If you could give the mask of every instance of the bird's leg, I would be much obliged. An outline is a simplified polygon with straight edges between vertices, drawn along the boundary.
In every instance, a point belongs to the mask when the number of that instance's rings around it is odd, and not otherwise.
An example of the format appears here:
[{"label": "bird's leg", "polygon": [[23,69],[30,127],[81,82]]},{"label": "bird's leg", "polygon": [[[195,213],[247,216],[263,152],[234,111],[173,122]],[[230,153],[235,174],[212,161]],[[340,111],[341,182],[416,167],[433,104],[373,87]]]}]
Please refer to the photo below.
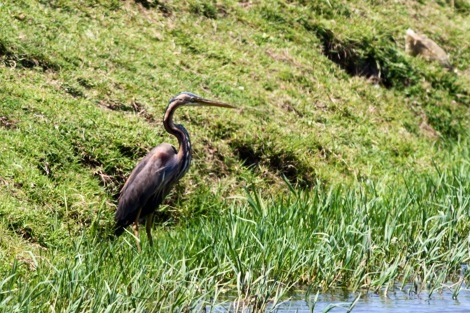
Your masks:
[{"label": "bird's leg", "polygon": [[146,224],[146,232],[148,237],[149,243],[152,248],[153,245],[153,241],[151,233],[151,229],[153,224],[153,221],[154,213],[150,213],[147,217]]},{"label": "bird's leg", "polygon": [[139,235],[139,231],[138,228],[140,216],[142,209],[143,208],[140,208],[137,214],[137,216],[133,225],[134,234],[136,238],[137,247],[139,252],[141,251]]}]

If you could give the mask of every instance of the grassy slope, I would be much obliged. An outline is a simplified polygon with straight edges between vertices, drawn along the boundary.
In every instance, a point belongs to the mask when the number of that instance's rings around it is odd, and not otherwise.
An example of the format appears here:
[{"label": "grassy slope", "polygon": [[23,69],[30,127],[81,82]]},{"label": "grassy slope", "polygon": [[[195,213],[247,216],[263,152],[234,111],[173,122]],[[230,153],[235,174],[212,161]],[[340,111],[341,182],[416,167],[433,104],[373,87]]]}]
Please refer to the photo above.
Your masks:
[{"label": "grassy slope", "polygon": [[[183,5],[176,1],[166,1],[159,4],[112,1],[79,2],[75,1],[24,1],[1,5],[0,70],[0,217],[0,257],[5,271],[14,257],[30,260],[28,253],[58,247],[57,253],[69,254],[70,240],[92,224],[106,230],[111,221],[118,191],[133,166],[151,147],[163,141],[174,142],[162,129],[160,120],[168,99],[180,91],[190,91],[239,106],[239,112],[203,109],[180,110],[177,117],[193,136],[194,162],[187,176],[169,201],[168,214],[173,217],[206,214],[222,208],[223,198],[245,196],[243,187],[254,185],[264,195],[284,193],[287,188],[280,177],[283,173],[290,181],[308,189],[319,182],[332,184],[379,179],[384,183],[401,178],[404,172],[432,173],[436,164],[444,171],[468,156],[466,137],[469,129],[468,90],[470,61],[468,9],[460,1],[457,11],[432,1],[370,4],[364,1],[332,1],[309,5],[296,2],[231,2],[191,1]],[[427,34],[449,51],[459,74],[448,73],[437,65],[403,55],[403,34],[408,27]],[[351,63],[380,64],[383,82],[388,88],[375,85],[364,77],[348,75],[345,70],[330,60],[340,58],[345,68]]]}]

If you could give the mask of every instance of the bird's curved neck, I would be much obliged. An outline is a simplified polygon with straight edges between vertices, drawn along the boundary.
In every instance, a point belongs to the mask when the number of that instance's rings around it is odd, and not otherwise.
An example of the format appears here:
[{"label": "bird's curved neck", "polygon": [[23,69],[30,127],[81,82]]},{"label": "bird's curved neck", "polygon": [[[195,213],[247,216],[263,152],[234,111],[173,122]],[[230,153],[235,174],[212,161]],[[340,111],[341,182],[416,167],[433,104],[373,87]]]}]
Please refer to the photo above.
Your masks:
[{"label": "bird's curved neck", "polygon": [[179,144],[178,155],[178,159],[185,161],[181,163],[183,169],[187,169],[191,160],[191,144],[189,135],[186,129],[182,125],[173,123],[173,114],[178,106],[170,104],[165,114],[163,122],[165,128],[167,132],[173,135],[177,138]]}]

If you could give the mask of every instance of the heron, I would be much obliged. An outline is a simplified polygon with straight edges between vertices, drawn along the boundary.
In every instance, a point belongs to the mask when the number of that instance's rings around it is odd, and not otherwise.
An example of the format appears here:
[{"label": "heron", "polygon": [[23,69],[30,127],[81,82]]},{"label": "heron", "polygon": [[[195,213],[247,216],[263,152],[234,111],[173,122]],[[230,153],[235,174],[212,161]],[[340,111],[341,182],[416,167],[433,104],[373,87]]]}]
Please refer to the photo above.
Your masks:
[{"label": "heron", "polygon": [[145,221],[146,231],[150,246],[153,246],[151,231],[155,212],[173,187],[185,174],[190,166],[191,158],[191,144],[189,135],[183,125],[173,123],[173,116],[177,108],[184,106],[211,106],[235,109],[234,106],[221,102],[205,99],[197,95],[187,92],[181,92],[170,100],[166,109],[163,120],[163,125],[166,131],[177,138],[179,146],[178,150],[173,146],[167,143],[163,143],[153,148],[135,167],[121,190],[115,217],[115,236],[123,234],[125,228],[132,224],[138,247],[140,251],[139,230],[139,221]]}]

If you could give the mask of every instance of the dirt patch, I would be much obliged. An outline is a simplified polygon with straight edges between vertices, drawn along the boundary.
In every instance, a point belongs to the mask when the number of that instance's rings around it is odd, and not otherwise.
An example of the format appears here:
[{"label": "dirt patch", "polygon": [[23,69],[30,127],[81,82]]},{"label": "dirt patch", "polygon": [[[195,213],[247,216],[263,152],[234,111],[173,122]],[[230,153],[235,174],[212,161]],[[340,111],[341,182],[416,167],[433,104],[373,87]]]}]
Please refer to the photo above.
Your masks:
[{"label": "dirt patch", "polygon": [[39,67],[46,71],[57,71],[61,68],[59,65],[54,63],[47,59],[47,57],[38,55],[30,55],[19,53],[16,51],[15,47],[9,47],[4,43],[0,41],[0,62],[3,62],[7,67],[14,68],[32,68]]},{"label": "dirt patch", "polygon": [[97,104],[100,106],[106,109],[108,109],[114,111],[132,111],[132,109],[130,106],[111,100],[102,100]]},{"label": "dirt patch", "polygon": [[38,244],[44,247],[44,245],[41,245],[37,239],[34,235],[34,233],[33,229],[27,226],[25,226],[20,222],[12,222],[14,223],[9,223],[7,227],[18,236],[22,238],[22,239],[26,241],[34,244]]},{"label": "dirt patch", "polygon": [[273,177],[284,175],[289,182],[302,188],[305,188],[313,185],[315,181],[314,170],[304,163],[296,156],[294,152],[284,150],[272,147],[263,148],[255,147],[248,143],[242,142],[232,142],[231,145],[235,155],[242,161],[244,166],[254,171],[258,170],[260,166],[266,167]]},{"label": "dirt patch", "polygon": [[148,122],[155,122],[155,119],[153,115],[146,111],[145,106],[139,102],[135,100],[133,100],[130,104],[134,112],[141,116]]},{"label": "dirt patch", "polygon": [[290,101],[283,101],[281,105],[280,106],[282,109],[290,113],[294,113],[301,118],[305,117],[304,116],[303,113],[294,107]]},{"label": "dirt patch", "polygon": [[102,163],[94,157],[84,152],[81,152],[80,155],[80,163],[88,167],[93,168],[102,166]]},{"label": "dirt patch", "polygon": [[8,129],[16,129],[16,126],[17,122],[12,120],[5,116],[0,116],[0,127],[2,127]]},{"label": "dirt patch", "polygon": [[15,232],[25,240],[28,241],[32,241],[33,236],[32,233],[32,229],[28,227],[23,227],[25,228],[17,228],[16,227]]},{"label": "dirt patch", "polygon": [[235,143],[233,146],[234,152],[237,157],[241,160],[244,166],[249,168],[253,168],[259,165],[259,164],[262,160],[262,154],[254,150],[251,146],[244,144],[240,143],[242,144]]},{"label": "dirt patch", "polygon": [[133,112],[143,117],[146,121],[153,124],[156,120],[154,116],[146,110],[144,105],[137,101],[133,99],[129,104],[125,104],[112,100],[102,100],[97,104],[104,108],[115,111]]},{"label": "dirt patch", "polygon": [[61,89],[68,94],[75,98],[84,98],[86,97],[84,92],[81,89],[81,88],[70,85],[65,84],[61,86]]},{"label": "dirt patch", "polygon": [[390,84],[382,80],[381,70],[378,67],[378,63],[373,55],[365,54],[360,53],[360,43],[350,41],[346,42],[343,42],[335,38],[333,32],[329,30],[324,29],[317,32],[322,42],[323,53],[325,56],[344,70],[351,76],[362,76],[377,82],[381,82],[388,85]]},{"label": "dirt patch", "polygon": [[173,15],[172,9],[170,5],[169,5],[163,1],[151,0],[135,0],[135,3],[140,5],[144,8],[148,10],[149,9],[153,9],[155,8],[159,10],[165,17],[169,17]]},{"label": "dirt patch", "polygon": [[50,164],[47,160],[46,158],[40,158],[38,166],[38,168],[43,175],[49,177],[53,174],[52,173],[51,169]]},{"label": "dirt patch", "polygon": [[366,37],[355,39],[340,39],[330,30],[321,25],[313,24],[308,24],[303,26],[313,32],[321,41],[323,54],[330,60],[336,64],[350,76],[358,76],[366,78],[373,83],[378,84],[387,88],[404,87],[417,83],[418,79],[416,72],[399,50],[392,36],[382,35],[379,39]]}]

